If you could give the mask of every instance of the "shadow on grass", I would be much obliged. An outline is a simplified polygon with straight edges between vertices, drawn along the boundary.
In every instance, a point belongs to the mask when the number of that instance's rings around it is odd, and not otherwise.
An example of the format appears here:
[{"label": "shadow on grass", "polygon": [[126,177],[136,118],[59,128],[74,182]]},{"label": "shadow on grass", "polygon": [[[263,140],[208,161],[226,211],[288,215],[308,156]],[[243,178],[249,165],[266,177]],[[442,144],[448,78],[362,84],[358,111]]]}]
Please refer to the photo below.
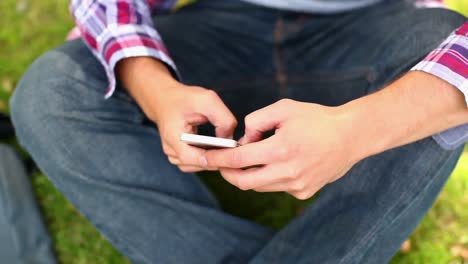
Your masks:
[{"label": "shadow on grass", "polygon": [[249,219],[263,225],[271,227],[278,230],[285,225],[291,220],[305,207],[313,200],[301,201],[288,194],[282,193],[260,193],[253,191],[242,191],[225,181],[219,173],[208,172],[199,174],[202,179],[218,199],[222,208],[227,212],[245,218]]}]

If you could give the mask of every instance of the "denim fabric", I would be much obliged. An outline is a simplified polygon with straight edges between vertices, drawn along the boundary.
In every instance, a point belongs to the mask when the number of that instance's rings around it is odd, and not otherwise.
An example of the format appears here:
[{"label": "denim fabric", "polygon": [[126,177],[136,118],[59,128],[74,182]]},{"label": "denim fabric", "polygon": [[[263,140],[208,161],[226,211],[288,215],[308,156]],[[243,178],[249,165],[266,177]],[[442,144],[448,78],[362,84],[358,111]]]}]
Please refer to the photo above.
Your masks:
[{"label": "denim fabric", "polygon": [[[158,132],[121,86],[108,101],[103,98],[107,83],[103,68],[80,39],[64,44],[42,56],[32,64],[19,84],[11,101],[12,116],[21,144],[29,151],[43,171],[77,208],[125,255],[136,263],[384,263],[389,260],[431,206],[457,162],[462,149],[450,151],[442,149],[431,137],[366,159],[357,164],[340,180],[325,187],[315,202],[283,229],[278,232],[223,212],[212,195],[194,174],[185,174],[169,163],[162,150]],[[204,0],[185,8],[175,14],[156,17],[155,22],[186,83],[204,86],[215,90],[241,122],[246,114],[285,97],[328,105],[339,105],[379,89],[405,72],[445,38],[464,18],[445,9],[418,10],[402,1],[395,1],[337,15],[309,15],[260,7],[234,0],[216,1]],[[236,131],[239,136],[243,125]]]},{"label": "denim fabric", "polygon": [[0,145],[0,262],[11,264],[51,264],[56,263],[51,247],[50,241],[45,227],[41,219],[40,213],[37,207],[28,176],[21,161],[12,148],[5,145]]}]

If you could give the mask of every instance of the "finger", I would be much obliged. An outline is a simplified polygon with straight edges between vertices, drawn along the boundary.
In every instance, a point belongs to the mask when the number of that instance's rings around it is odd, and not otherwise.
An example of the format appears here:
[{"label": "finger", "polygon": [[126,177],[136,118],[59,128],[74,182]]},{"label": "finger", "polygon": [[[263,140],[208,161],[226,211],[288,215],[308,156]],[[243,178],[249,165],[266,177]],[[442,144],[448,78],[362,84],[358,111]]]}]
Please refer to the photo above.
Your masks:
[{"label": "finger", "polygon": [[176,155],[176,153],[174,149],[167,144],[163,144],[163,150],[164,154],[168,155],[166,156],[171,156],[175,157]]},{"label": "finger", "polygon": [[255,191],[260,192],[280,192],[278,191],[287,192],[301,192],[305,190],[309,187],[309,185],[305,180],[305,179],[301,177],[297,177],[297,179],[291,180],[286,180],[279,182],[267,185],[262,186],[254,189]]},{"label": "finger", "polygon": [[258,165],[268,164],[269,162],[273,161],[278,153],[274,151],[275,147],[274,140],[270,138],[265,140],[241,146],[236,148],[216,149],[208,150],[203,153],[207,166],[222,168],[243,168]]},{"label": "finger", "polygon": [[177,156],[171,158],[175,158],[178,162],[177,166],[178,165],[181,166],[185,166],[198,167],[201,169],[197,171],[205,170],[210,171],[216,171],[220,169],[217,167],[212,166],[208,166],[205,159],[204,158],[204,154],[206,150],[199,148],[187,145],[188,146],[182,146],[180,152],[181,154]]},{"label": "finger", "polygon": [[258,187],[253,189],[254,191],[259,192],[284,192],[288,190],[288,186],[289,186],[287,182],[278,182],[280,183],[275,183],[264,186]]},{"label": "finger", "polygon": [[184,145],[180,144],[180,149],[176,152],[178,153],[177,157],[179,160],[178,168],[183,172],[188,173],[192,173],[201,171],[205,170],[203,166],[200,166],[199,162],[197,160],[203,150],[188,145]]},{"label": "finger", "polygon": [[[269,165],[262,167],[258,167],[245,170],[237,169],[222,169],[220,170],[223,177],[229,182],[234,185],[243,190],[247,190],[259,188],[268,185],[284,182],[289,180],[289,176],[285,173],[285,170],[280,167],[271,165]],[[284,188],[283,191],[287,191],[287,188]]]},{"label": "finger", "polygon": [[208,167],[208,165],[205,160],[204,157],[206,150],[188,145],[182,142],[180,142],[177,151],[177,156],[183,166],[184,165],[189,166]]},{"label": "finger", "polygon": [[179,165],[181,164],[180,160],[172,156],[168,156],[168,159],[171,164],[175,165]]},{"label": "finger", "polygon": [[245,144],[258,141],[262,139],[264,133],[279,127],[280,124],[284,121],[289,105],[290,100],[284,99],[273,104],[263,108],[251,113],[245,117],[245,134],[242,140],[244,145]]},{"label": "finger", "polygon": [[212,167],[205,168],[197,166],[192,166],[178,165],[179,169],[184,172],[192,172],[209,171],[216,171],[219,169],[217,168],[210,168]]},{"label": "finger", "polygon": [[232,138],[234,130],[237,125],[236,119],[229,109],[226,106],[215,92],[211,90],[207,90],[206,99],[199,101],[196,111],[200,112],[207,117],[208,121],[215,127],[216,136],[226,138]]},{"label": "finger", "polygon": [[[234,186],[235,186],[239,188],[238,180],[239,176],[238,171],[243,171],[240,169],[234,169],[228,168],[224,168],[219,170],[223,178],[228,182]],[[253,168],[250,170],[255,170],[260,168]]]},{"label": "finger", "polygon": [[292,191],[287,193],[289,193],[296,198],[300,200],[305,200],[310,198],[318,192],[324,185],[314,185],[316,186],[312,186],[301,191]]},{"label": "finger", "polygon": [[177,167],[183,172],[187,173],[191,173],[196,172],[203,171],[204,169],[198,166],[188,166],[182,165]]}]

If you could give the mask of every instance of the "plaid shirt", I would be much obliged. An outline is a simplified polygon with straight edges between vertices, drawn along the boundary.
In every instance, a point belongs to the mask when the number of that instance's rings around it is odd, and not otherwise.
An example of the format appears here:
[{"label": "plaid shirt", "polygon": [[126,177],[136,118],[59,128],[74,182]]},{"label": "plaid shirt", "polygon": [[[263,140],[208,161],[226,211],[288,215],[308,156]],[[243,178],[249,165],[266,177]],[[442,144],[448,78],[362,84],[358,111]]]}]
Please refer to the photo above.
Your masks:
[{"label": "plaid shirt", "polygon": [[[177,69],[166,48],[159,34],[153,26],[152,15],[170,12],[175,6],[178,0],[147,0],[143,1],[121,0],[107,1],[85,0],[71,0],[70,10],[74,17],[81,36],[105,68],[109,82],[109,86],[105,96],[110,97],[115,89],[116,79],[114,72],[114,68],[118,61],[128,57],[149,56],[163,61],[177,73]],[[437,76],[453,85],[463,92],[468,103],[468,22],[452,33],[437,49],[436,49],[412,69],[426,72]],[[446,149],[454,148],[468,141],[468,124],[451,129],[434,136],[435,140]]]}]

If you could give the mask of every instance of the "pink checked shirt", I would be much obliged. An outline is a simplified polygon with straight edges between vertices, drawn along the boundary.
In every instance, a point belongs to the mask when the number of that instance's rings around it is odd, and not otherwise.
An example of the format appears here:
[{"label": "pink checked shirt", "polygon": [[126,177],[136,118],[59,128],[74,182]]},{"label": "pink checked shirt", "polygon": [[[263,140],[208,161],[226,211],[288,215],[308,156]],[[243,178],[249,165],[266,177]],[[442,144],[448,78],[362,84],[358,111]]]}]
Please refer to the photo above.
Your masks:
[{"label": "pink checked shirt", "polygon": [[[85,0],[71,0],[70,9],[76,21],[80,34],[93,52],[105,68],[109,82],[106,98],[111,96],[115,88],[116,80],[114,69],[117,62],[125,58],[137,56],[151,56],[164,62],[177,72],[176,66],[164,45],[163,41],[153,25],[152,14],[169,12],[175,5],[178,0],[150,0],[142,1],[120,0],[107,1]],[[463,93],[468,105],[468,21],[454,32],[438,47],[412,69],[426,72],[437,76],[453,85]],[[459,146],[468,141],[468,124],[442,132],[433,137],[444,148],[451,149]]]}]

